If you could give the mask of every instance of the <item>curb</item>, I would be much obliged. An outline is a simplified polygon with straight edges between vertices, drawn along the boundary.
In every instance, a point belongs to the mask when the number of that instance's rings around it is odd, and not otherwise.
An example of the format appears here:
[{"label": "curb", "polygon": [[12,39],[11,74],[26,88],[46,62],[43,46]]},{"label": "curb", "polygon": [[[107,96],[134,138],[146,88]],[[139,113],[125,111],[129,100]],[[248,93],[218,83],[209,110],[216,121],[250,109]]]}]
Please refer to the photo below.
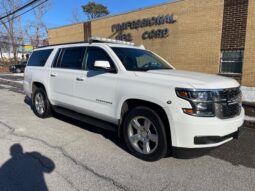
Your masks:
[{"label": "curb", "polygon": [[246,114],[244,121],[244,126],[246,127],[255,129],[255,117],[247,115]]},{"label": "curb", "polygon": [[2,79],[0,77],[0,86],[2,82],[2,84],[10,85],[16,87],[22,88],[23,90],[23,83],[13,81]]},{"label": "curb", "polygon": [[255,117],[255,103],[249,103],[251,104],[243,103],[243,106],[245,110],[245,114],[248,116]]},{"label": "curb", "polygon": [[245,120],[244,123],[245,128],[246,127],[255,129],[255,121],[251,121]]},{"label": "curb", "polygon": [[23,85],[23,81],[17,81],[5,79],[0,77],[0,80],[3,81],[10,83],[14,83],[18,84]]},{"label": "curb", "polygon": [[244,122],[244,126],[246,127],[255,129],[255,103],[253,102],[243,102],[243,106],[245,110],[246,117],[254,118],[252,119],[248,119],[246,118]]}]

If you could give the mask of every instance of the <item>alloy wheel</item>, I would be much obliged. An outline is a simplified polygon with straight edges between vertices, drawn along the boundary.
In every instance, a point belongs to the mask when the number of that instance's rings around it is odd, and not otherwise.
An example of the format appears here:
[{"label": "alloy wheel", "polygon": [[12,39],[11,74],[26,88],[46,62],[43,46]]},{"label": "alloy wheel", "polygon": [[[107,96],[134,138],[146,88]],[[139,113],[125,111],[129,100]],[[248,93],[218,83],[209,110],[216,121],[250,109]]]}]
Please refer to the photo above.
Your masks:
[{"label": "alloy wheel", "polygon": [[35,108],[38,113],[38,114],[42,115],[45,111],[45,106],[46,108],[43,94],[39,92],[39,93],[36,94],[35,99]]},{"label": "alloy wheel", "polygon": [[151,120],[143,116],[137,116],[131,120],[128,126],[128,138],[133,148],[138,152],[142,154],[146,154],[146,155],[150,154],[155,151],[158,145],[158,141],[159,137],[157,130],[155,126]]}]

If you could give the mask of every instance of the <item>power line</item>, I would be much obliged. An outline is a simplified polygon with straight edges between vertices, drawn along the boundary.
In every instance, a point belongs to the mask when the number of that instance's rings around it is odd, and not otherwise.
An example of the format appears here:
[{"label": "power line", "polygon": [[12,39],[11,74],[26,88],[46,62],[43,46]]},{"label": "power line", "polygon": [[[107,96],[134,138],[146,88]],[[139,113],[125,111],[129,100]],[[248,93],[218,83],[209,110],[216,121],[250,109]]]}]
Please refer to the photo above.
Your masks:
[{"label": "power line", "polygon": [[11,19],[10,19],[3,23],[0,23],[1,24],[5,24],[23,15],[31,11],[40,6],[48,1],[49,0],[46,0],[44,1],[39,4],[35,6],[34,6],[26,11],[18,15],[17,15]]},{"label": "power line", "polygon": [[0,21],[1,20],[10,16],[26,8],[30,6],[38,1],[41,1],[39,0],[34,0],[22,6],[10,13],[7,13],[7,15],[0,17]]}]

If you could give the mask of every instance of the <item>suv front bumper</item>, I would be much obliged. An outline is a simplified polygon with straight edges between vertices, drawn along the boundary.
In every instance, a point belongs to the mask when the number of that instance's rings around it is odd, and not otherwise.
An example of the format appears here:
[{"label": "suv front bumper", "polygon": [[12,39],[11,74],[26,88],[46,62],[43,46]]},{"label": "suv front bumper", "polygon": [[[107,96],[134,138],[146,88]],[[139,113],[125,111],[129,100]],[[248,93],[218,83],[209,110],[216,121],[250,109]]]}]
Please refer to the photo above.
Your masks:
[{"label": "suv front bumper", "polygon": [[196,117],[185,114],[180,110],[174,111],[176,112],[171,112],[170,108],[165,108],[168,116],[171,132],[172,147],[183,148],[205,148],[216,147],[221,145],[237,137],[237,134],[239,134],[240,128],[243,124],[244,120],[244,112],[243,107],[240,115],[233,118],[227,119],[221,119],[214,117]]},{"label": "suv front bumper", "polygon": [[[172,156],[173,156],[180,159],[188,159],[195,158],[206,155],[207,154],[215,147],[203,148],[186,148],[176,147],[172,147]],[[238,131],[235,132],[229,135],[222,137],[219,138],[223,139],[228,139],[228,137],[231,138],[238,139],[241,135],[243,131],[244,127],[243,126],[239,128]],[[220,141],[221,143],[221,140]]]},{"label": "suv front bumper", "polygon": [[200,145],[213,144],[222,142],[231,138],[238,139],[240,136],[242,132],[244,127],[242,126],[237,129],[239,130],[235,132],[221,137],[222,136],[198,136],[194,137],[194,144],[196,145]]}]

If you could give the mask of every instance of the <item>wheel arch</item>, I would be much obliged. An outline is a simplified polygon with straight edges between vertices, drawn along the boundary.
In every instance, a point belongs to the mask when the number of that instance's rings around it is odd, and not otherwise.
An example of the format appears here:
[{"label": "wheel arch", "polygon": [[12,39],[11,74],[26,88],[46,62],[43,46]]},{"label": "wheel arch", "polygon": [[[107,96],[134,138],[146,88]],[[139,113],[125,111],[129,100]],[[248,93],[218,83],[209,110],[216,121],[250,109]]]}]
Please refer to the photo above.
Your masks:
[{"label": "wheel arch", "polygon": [[32,94],[31,98],[33,99],[33,95],[36,89],[36,88],[40,88],[44,89],[46,94],[48,98],[50,103],[52,104],[51,101],[50,97],[49,99],[50,96],[48,90],[47,92],[47,88],[42,82],[38,81],[34,81],[32,84]]},{"label": "wheel arch", "polygon": [[120,117],[118,133],[119,137],[122,137],[123,123],[124,120],[129,111],[136,107],[141,106],[147,107],[155,111],[160,117],[161,118],[164,125],[167,136],[168,145],[171,146],[171,130],[169,120],[165,110],[164,110],[163,106],[147,100],[140,99],[134,98],[129,98],[131,99],[126,99],[121,105],[120,114],[119,112]]},{"label": "wheel arch", "polygon": [[32,84],[32,93],[33,95],[35,91],[36,89],[37,88],[43,88],[46,92],[47,93],[46,89],[43,83],[36,81],[35,80]]}]

